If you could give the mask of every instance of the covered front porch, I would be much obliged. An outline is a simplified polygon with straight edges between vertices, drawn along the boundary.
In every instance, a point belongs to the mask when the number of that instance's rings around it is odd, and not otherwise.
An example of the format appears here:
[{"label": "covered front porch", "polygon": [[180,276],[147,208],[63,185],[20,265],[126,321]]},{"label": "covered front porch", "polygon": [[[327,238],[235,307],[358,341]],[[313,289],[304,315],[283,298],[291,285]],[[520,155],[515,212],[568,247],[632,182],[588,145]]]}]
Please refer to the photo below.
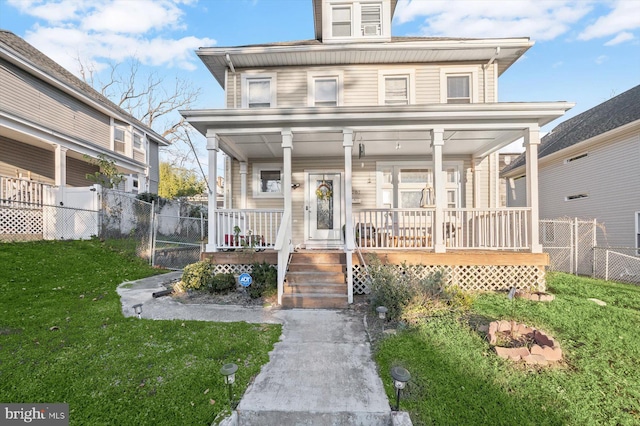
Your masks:
[{"label": "covered front porch", "polygon": [[[537,176],[537,153],[540,126],[563,114],[569,105],[561,102],[538,104],[499,104],[368,107],[270,109],[251,111],[250,120],[245,110],[184,111],[183,115],[208,138],[209,164],[216,164],[220,149],[228,155],[226,181],[230,182],[223,210],[209,202],[209,237],[205,255],[219,258],[218,252],[243,248],[272,251],[277,258],[279,303],[282,299],[291,254],[302,249],[343,251],[348,303],[353,301],[354,287],[363,251],[398,253],[408,261],[410,252],[421,252],[440,255],[476,251],[540,254],[542,250],[538,237],[537,179],[527,179],[527,208],[505,208],[498,206],[497,169],[491,162],[499,149],[520,138],[524,140],[527,156],[527,176]],[[209,181],[217,180],[217,167],[209,167]],[[538,267],[546,262],[531,258],[529,265]],[[450,266],[475,266],[467,262],[457,265],[449,258]],[[535,273],[532,285],[540,286],[539,274]]]}]

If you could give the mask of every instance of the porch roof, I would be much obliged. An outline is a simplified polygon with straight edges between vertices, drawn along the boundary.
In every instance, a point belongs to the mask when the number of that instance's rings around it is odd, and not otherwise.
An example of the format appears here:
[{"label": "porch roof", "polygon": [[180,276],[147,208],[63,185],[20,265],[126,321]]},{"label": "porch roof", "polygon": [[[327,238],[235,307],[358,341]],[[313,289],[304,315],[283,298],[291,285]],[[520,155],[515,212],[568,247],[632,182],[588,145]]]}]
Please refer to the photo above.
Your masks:
[{"label": "porch roof", "polygon": [[542,126],[563,115],[574,104],[566,102],[538,102],[534,103],[492,103],[457,105],[445,104],[394,106],[273,108],[259,109],[217,109],[180,111],[182,115],[204,136],[218,136],[220,149],[228,155],[239,160],[282,158],[282,130],[291,130],[293,134],[293,157],[336,156],[343,155],[343,129],[353,130],[354,145],[363,144],[367,156],[422,156],[431,154],[430,139],[430,130],[436,128],[445,129],[443,155],[468,155],[482,157],[501,148],[522,137],[524,129],[534,126]]}]

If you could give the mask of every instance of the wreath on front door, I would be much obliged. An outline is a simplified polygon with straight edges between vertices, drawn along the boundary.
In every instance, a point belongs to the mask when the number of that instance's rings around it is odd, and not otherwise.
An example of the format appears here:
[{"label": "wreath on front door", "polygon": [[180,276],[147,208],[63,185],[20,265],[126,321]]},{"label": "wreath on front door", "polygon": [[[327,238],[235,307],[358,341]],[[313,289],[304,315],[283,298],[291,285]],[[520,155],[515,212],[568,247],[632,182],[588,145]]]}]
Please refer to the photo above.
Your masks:
[{"label": "wreath on front door", "polygon": [[317,187],[316,191],[316,195],[319,200],[329,200],[333,195],[333,193],[330,186],[323,180],[321,184]]}]

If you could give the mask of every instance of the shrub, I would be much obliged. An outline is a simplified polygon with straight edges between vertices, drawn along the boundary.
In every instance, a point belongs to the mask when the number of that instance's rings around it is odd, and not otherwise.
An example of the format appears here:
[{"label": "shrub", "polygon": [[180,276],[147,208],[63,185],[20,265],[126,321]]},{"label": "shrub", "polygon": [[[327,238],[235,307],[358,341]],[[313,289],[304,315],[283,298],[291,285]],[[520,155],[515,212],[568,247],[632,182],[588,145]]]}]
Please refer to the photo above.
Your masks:
[{"label": "shrub", "polygon": [[390,320],[397,320],[401,315],[404,308],[415,295],[415,289],[406,278],[404,271],[398,271],[395,267],[382,265],[377,259],[372,261],[369,270],[371,281],[371,291],[370,298],[373,307],[384,306],[388,309],[387,315]]},{"label": "shrub", "polygon": [[230,292],[236,288],[236,280],[233,274],[227,273],[222,273],[218,274],[215,274],[208,285],[208,289],[210,293],[215,293],[222,294]]},{"label": "shrub", "polygon": [[214,265],[208,261],[200,261],[186,266],[183,270],[182,281],[184,289],[194,289],[209,288],[213,280],[214,272]]},{"label": "shrub", "polygon": [[259,263],[257,262],[252,264],[252,271],[253,283],[247,288],[248,293],[251,298],[258,298],[276,289],[277,285],[277,269],[265,262]]}]

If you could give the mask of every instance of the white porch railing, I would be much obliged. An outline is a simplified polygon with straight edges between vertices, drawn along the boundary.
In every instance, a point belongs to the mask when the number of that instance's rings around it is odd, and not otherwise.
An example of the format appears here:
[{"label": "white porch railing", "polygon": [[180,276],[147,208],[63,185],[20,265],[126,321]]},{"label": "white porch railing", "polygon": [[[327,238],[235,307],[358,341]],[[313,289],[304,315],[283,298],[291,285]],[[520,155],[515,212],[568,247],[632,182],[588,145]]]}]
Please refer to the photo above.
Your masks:
[{"label": "white porch railing", "polygon": [[278,230],[276,242],[274,247],[278,254],[277,279],[277,292],[278,304],[282,305],[282,298],[284,291],[284,283],[292,249],[291,232],[289,224],[291,220],[291,216],[288,210],[287,213],[283,215],[279,231]]},{"label": "white porch railing", "polygon": [[432,230],[434,225],[435,208],[423,208],[421,209],[361,209],[353,212],[353,220],[356,244],[362,248],[383,248],[387,249],[414,248],[433,248]]},{"label": "white porch railing", "polygon": [[43,205],[43,188],[53,186],[50,185],[25,179],[0,176],[0,203],[16,202],[17,203],[27,203],[39,205]]},{"label": "white porch railing", "polygon": [[[442,229],[445,247],[459,249],[492,249],[521,250],[530,249],[530,237],[528,231],[528,226],[531,219],[531,208],[459,209],[444,209]],[[353,212],[354,231],[357,245],[362,248],[406,249],[434,249],[435,208],[422,208],[420,209],[363,209]]]},{"label": "white porch railing", "polygon": [[222,250],[248,247],[263,248],[273,248],[275,244],[279,228],[282,221],[283,211],[279,210],[255,209],[247,210],[229,209],[215,211],[216,239],[215,243],[217,248]]},{"label": "white porch railing", "polygon": [[456,209],[444,209],[444,223],[443,227],[445,244],[450,248],[467,249],[495,249],[518,250],[530,249],[529,223],[531,219],[531,208],[516,208],[472,209],[458,208]]}]

